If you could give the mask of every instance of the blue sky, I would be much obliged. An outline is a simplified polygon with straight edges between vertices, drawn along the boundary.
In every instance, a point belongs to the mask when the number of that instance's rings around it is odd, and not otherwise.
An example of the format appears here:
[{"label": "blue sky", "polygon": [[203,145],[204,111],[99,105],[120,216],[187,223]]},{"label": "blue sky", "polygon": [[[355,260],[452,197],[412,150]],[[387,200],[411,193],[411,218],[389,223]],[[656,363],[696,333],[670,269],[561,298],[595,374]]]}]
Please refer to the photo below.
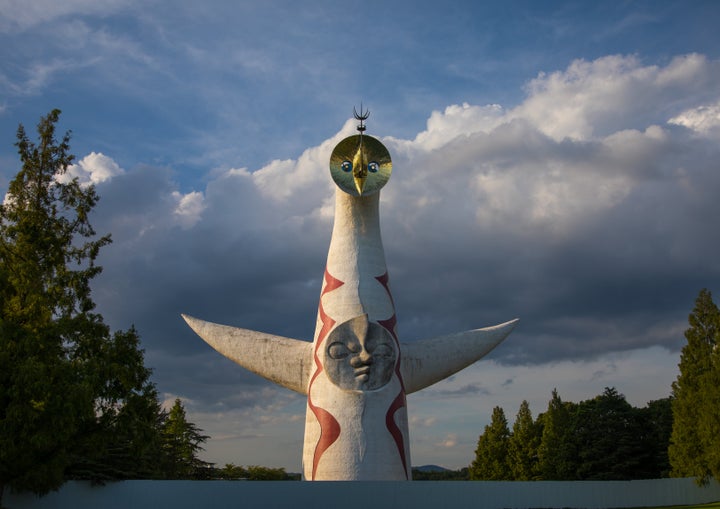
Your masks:
[{"label": "blue sky", "polygon": [[495,405],[503,406],[511,423],[524,398],[535,415],[544,410],[553,387],[568,401],[592,397],[613,385],[637,406],[670,394],[689,313],[700,288],[720,288],[718,217],[720,112],[718,2],[341,2],[175,2],[118,0],[0,1],[0,141],[0,191],[20,168],[13,144],[18,122],[29,130],[52,108],[63,109],[60,128],[73,130],[74,176],[96,183],[101,200],[92,219],[98,233],[111,232],[115,242],[100,255],[105,270],[93,286],[98,309],[114,329],[137,325],[162,398],[182,397],[192,419],[211,436],[205,455],[209,461],[280,466],[299,472],[304,414],[304,398],[265,383],[213,352],[182,323],[180,313],[291,337],[311,339],[332,220],[333,187],[326,165],[334,143],[353,132],[352,108],[361,102],[371,110],[368,132],[383,139],[394,160],[393,178],[382,192],[382,228],[402,340],[410,341],[521,318],[517,331],[485,360],[450,379],[409,398],[413,464],[437,463],[455,468],[469,464],[477,440]]}]

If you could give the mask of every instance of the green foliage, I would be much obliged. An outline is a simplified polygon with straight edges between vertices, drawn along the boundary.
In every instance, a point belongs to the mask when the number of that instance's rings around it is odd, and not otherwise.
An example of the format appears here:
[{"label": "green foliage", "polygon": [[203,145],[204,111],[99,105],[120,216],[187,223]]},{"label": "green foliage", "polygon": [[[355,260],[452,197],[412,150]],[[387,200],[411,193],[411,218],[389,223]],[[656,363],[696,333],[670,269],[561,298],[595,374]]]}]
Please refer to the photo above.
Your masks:
[{"label": "green foliage", "polygon": [[485,427],[484,433],[479,437],[475,459],[469,467],[470,478],[474,480],[502,480],[510,478],[510,467],[508,463],[508,448],[510,433],[507,420],[501,407],[494,407],[491,419],[491,423]]},{"label": "green foliage", "polygon": [[412,481],[465,481],[470,479],[469,469],[466,467],[458,470],[427,471],[416,469],[412,469]]},{"label": "green foliage", "polygon": [[543,480],[572,480],[576,478],[577,464],[575,445],[573,437],[573,427],[572,414],[574,410],[574,405],[570,403],[563,403],[556,389],[554,389],[546,413],[542,415],[541,421],[543,426],[540,445],[538,449],[539,471]]},{"label": "green foliage", "polygon": [[660,400],[650,401],[645,408],[636,409],[640,423],[642,448],[644,452],[641,458],[642,462],[639,469],[643,478],[665,478],[670,476],[671,467],[669,462],[668,451],[673,424],[672,403],[672,398],[665,398]]},{"label": "green foliage", "polygon": [[538,451],[541,439],[542,429],[540,424],[534,421],[527,401],[523,401],[518,412],[508,444],[508,462],[510,466],[511,473],[513,480],[533,480],[537,478],[539,473]]},{"label": "green foliage", "polygon": [[0,210],[0,494],[5,487],[42,493],[55,489],[68,477],[98,480],[136,477],[152,470],[153,443],[159,440],[157,395],[149,378],[136,330],[111,334],[100,315],[93,312],[90,282],[102,269],[94,263],[101,248],[110,242],[110,235],[97,238],[88,218],[98,199],[94,186],[83,186],[75,179],[69,179],[66,173],[74,158],[69,152],[69,132],[58,141],[54,131],[61,111],[54,110],[37,124],[38,143],[31,142],[22,125],[18,128],[16,145],[23,166],[12,181]]},{"label": "green foliage", "polygon": [[247,467],[247,475],[249,480],[273,481],[290,480],[284,469],[285,468],[274,468],[251,465]]},{"label": "green foliage", "polygon": [[0,328],[0,421],[0,489],[6,485],[18,490],[30,490],[41,494],[56,488],[63,482],[64,468],[71,462],[71,452],[81,427],[80,416],[89,412],[84,388],[77,385],[70,364],[49,352],[56,344],[45,345],[47,338],[34,335],[3,318]]},{"label": "green foliage", "polygon": [[12,291],[7,297],[4,312],[27,327],[32,325],[43,326],[54,320],[63,325],[78,325],[72,323],[77,314],[87,313],[95,307],[90,297],[90,280],[102,270],[94,264],[100,248],[110,242],[110,236],[78,243],[76,238],[91,239],[95,233],[87,218],[98,199],[93,186],[82,188],[76,179],[64,183],[63,177],[75,157],[69,153],[70,134],[66,133],[59,143],[55,137],[55,124],[59,120],[60,110],[54,110],[37,125],[39,141],[37,145],[29,140],[22,125],[18,128],[16,144],[23,167],[10,184],[6,199],[1,208],[3,260],[7,269],[6,280]]},{"label": "green foliage", "polygon": [[162,428],[163,468],[164,475],[171,479],[195,479],[205,477],[210,465],[197,457],[198,452],[202,450],[202,445],[209,437],[202,434],[196,425],[187,420],[185,410],[179,398],[174,403]]},{"label": "green foliage", "polygon": [[85,439],[79,444],[74,456],[75,461],[66,469],[66,477],[70,479],[87,479],[99,482],[121,479],[148,479],[163,478],[162,465],[162,441],[161,431],[165,415],[160,406],[155,388],[147,384],[141,393],[131,392],[115,410],[98,415],[98,419],[87,421],[84,430]]},{"label": "green foliage", "polygon": [[574,431],[578,457],[577,478],[585,480],[620,480],[638,478],[639,467],[644,451],[642,450],[640,421],[637,417],[635,411],[622,394],[618,393],[615,388],[605,388],[603,394],[576,405]]},{"label": "green foliage", "polygon": [[[644,409],[633,408],[615,388],[606,388],[600,396],[578,403],[563,402],[555,389],[548,404],[548,410],[534,421],[526,400],[521,405],[511,432],[507,433],[507,426],[503,427],[504,416],[501,409],[496,408],[491,422],[479,439],[475,459],[470,467],[470,479],[521,480],[621,480],[659,478],[668,475],[667,449],[672,421],[669,398],[651,402]],[[502,444],[507,444],[504,454]]]},{"label": "green foliage", "polygon": [[720,348],[716,340],[712,355],[712,369],[705,377],[703,386],[704,390],[704,404],[700,411],[699,432],[701,443],[705,445],[704,454],[704,460],[710,473],[716,480],[720,478]]},{"label": "green foliage", "polygon": [[681,477],[692,476],[702,483],[707,482],[711,476],[720,479],[720,416],[718,412],[720,405],[720,349],[718,345],[720,338],[720,312],[712,299],[711,293],[704,288],[697,297],[694,308],[688,319],[690,327],[685,332],[687,343],[682,350],[678,378],[673,384],[673,425],[669,455],[673,476]]},{"label": "green foliage", "polygon": [[223,469],[216,469],[215,473],[218,478],[230,480],[276,481],[299,480],[300,476],[297,474],[290,474],[286,473],[284,468],[274,468],[258,466],[248,466],[247,468],[230,463],[225,465]]}]

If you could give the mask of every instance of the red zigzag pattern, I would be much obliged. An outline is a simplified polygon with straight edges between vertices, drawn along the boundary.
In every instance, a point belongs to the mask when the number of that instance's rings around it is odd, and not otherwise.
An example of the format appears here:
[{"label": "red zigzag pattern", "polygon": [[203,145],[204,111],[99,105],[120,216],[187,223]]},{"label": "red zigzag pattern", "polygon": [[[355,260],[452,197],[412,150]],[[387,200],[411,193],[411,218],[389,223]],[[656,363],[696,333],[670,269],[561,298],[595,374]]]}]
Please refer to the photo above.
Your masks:
[{"label": "red zigzag pattern", "polygon": [[336,322],[329,316],[325,313],[322,303],[322,297],[326,294],[342,286],[345,283],[333,277],[326,269],[324,277],[324,286],[320,296],[319,311],[319,316],[322,323],[322,327],[319,333],[316,343],[314,353],[314,361],[316,365],[316,371],[310,382],[308,390],[308,405],[316,417],[321,429],[321,434],[314,452],[313,459],[312,480],[315,480],[316,473],[319,462],[323,454],[339,437],[341,430],[340,426],[336,418],[325,409],[318,407],[313,404],[311,395],[314,382],[324,369],[318,355],[319,349],[325,338]]}]

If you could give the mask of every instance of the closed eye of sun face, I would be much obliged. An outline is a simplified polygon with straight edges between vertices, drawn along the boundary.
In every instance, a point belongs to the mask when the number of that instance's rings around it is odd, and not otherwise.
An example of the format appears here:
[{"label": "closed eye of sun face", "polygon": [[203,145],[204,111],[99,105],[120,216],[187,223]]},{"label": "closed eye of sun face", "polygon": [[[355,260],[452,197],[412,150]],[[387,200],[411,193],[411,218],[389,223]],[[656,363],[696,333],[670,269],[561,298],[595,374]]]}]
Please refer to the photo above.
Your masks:
[{"label": "closed eye of sun face", "polygon": [[339,342],[335,342],[330,344],[328,348],[328,355],[332,358],[337,360],[346,358],[350,355],[350,351],[344,343]]},{"label": "closed eye of sun face", "polygon": [[393,349],[387,344],[380,344],[374,349],[372,353],[373,357],[378,357],[387,358],[394,357],[395,353]]}]

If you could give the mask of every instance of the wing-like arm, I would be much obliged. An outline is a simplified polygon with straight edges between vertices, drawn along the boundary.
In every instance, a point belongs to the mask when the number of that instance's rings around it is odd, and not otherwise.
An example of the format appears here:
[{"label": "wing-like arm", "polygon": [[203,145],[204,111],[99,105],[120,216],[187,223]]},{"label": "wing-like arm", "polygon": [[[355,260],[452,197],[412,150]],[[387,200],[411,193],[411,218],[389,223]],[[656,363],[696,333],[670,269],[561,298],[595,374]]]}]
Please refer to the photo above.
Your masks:
[{"label": "wing-like arm", "polygon": [[182,314],[184,319],[197,334],[218,352],[243,367],[275,383],[299,393],[306,395],[312,359],[312,343],[240,328],[216,324]]},{"label": "wing-like arm", "polygon": [[413,393],[444,379],[472,364],[483,357],[505,339],[516,326],[518,319],[491,327],[483,328],[411,343],[402,343],[402,353],[401,372],[407,394]]}]

